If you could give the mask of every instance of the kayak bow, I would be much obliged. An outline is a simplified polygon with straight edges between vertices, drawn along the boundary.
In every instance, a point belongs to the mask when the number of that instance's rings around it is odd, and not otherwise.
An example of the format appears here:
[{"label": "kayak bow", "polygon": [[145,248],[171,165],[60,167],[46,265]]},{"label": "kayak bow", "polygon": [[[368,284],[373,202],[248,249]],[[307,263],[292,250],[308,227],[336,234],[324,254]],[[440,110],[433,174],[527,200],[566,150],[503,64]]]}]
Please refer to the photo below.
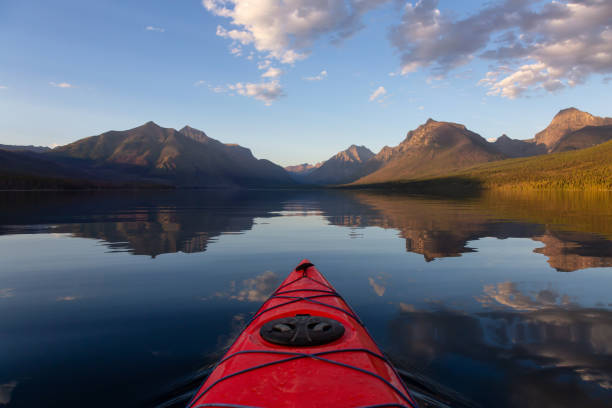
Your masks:
[{"label": "kayak bow", "polygon": [[303,260],[254,315],[189,403],[187,408],[212,407],[240,407],[244,408],[265,407],[394,407],[415,408],[417,405],[391,364],[383,355],[355,313],[314,266],[307,260]]}]

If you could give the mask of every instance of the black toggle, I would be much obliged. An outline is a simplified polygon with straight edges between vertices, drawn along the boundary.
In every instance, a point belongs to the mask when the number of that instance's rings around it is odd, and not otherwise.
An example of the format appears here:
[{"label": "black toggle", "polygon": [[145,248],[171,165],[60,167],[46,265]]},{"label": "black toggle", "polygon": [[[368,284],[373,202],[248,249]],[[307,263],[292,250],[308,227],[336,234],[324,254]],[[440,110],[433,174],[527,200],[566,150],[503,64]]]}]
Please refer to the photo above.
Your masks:
[{"label": "black toggle", "polygon": [[305,273],[307,269],[315,265],[311,263],[304,263],[299,265],[294,269],[297,271],[302,271]]},{"label": "black toggle", "polygon": [[276,344],[296,347],[315,346],[326,344],[338,339],[344,334],[345,328],[340,322],[332,319],[320,316],[312,316],[308,314],[299,314],[293,317],[284,318],[273,320],[264,324],[260,330],[260,334],[263,339]]}]

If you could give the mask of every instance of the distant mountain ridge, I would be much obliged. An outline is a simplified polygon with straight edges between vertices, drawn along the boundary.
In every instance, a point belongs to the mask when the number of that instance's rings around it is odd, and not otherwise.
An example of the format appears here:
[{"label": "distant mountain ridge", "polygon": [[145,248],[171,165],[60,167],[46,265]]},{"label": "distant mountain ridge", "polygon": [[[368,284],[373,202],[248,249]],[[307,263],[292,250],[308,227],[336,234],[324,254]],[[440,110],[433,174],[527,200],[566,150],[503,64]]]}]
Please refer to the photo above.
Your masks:
[{"label": "distant mountain ridge", "polygon": [[51,148],[46,146],[22,145],[10,145],[0,144],[0,150],[13,151],[26,151],[38,153],[47,152],[52,150]]},{"label": "distant mountain ridge", "polygon": [[547,149],[545,145],[537,144],[533,142],[533,139],[529,140],[525,140],[513,139],[504,134],[492,143],[495,148],[505,155],[511,158],[532,156],[547,153]]},{"label": "distant mountain ridge", "polygon": [[310,173],[323,164],[323,162],[320,162],[316,164],[303,163],[298,165],[288,166],[285,167],[285,170],[291,173],[304,174]]},{"label": "distant mountain ridge", "polygon": [[312,170],[303,177],[303,182],[311,184],[319,184],[326,185],[343,184],[351,182],[364,175],[365,164],[374,156],[374,153],[364,146],[351,145],[346,149],[336,154],[329,159],[323,162],[319,167]]},{"label": "distant mountain ridge", "polygon": [[309,182],[307,181],[308,177],[312,172],[320,167],[324,163],[320,162],[315,164],[304,163],[297,165],[291,166],[287,166],[284,168],[288,173],[293,180],[301,184],[308,184]]}]

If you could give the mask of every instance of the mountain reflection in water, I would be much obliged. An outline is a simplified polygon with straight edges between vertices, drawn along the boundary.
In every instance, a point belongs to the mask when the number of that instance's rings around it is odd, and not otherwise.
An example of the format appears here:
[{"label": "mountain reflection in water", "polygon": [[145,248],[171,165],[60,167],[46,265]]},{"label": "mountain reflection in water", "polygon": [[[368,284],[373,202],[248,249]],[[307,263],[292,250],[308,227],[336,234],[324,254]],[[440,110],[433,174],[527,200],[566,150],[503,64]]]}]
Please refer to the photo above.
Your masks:
[{"label": "mountain reflection in water", "polygon": [[392,342],[390,353],[399,355],[413,366],[427,367],[426,374],[442,383],[459,385],[465,393],[479,395],[480,402],[486,406],[512,406],[545,407],[578,406],[601,407],[608,406],[612,389],[612,312],[604,309],[584,308],[568,302],[567,297],[548,291],[540,291],[532,298],[519,291],[515,283],[506,282],[484,288],[484,293],[478,300],[493,310],[470,314],[454,308],[441,307],[421,310],[404,303],[400,304],[400,313],[390,324]]},{"label": "mountain reflection in water", "polygon": [[406,251],[422,254],[427,261],[474,252],[468,242],[486,237],[505,238],[529,238],[544,245],[533,251],[546,256],[551,267],[559,271],[573,271],[587,268],[612,266],[612,200],[609,194],[489,194],[479,199],[445,200],[401,195],[357,192],[282,192],[275,191],[207,193],[196,191],[192,192],[152,193],[4,193],[0,207],[0,234],[51,232],[101,240],[111,249],[155,257],[159,254],[181,252],[190,253],[206,251],[208,244],[222,234],[246,232],[253,228],[254,219],[284,216],[286,211],[303,215],[314,212],[322,215],[333,225],[352,228],[351,235],[357,238],[354,228],[375,227],[398,230],[406,243]]},{"label": "mountain reflection in water", "polygon": [[235,191],[99,192],[0,192],[0,306],[2,347],[0,351],[0,404],[12,407],[42,406],[51,401],[64,407],[93,406],[151,406],[151,401],[184,397],[189,391],[182,378],[194,387],[205,371],[200,369],[215,362],[242,325],[302,257],[311,259],[355,309],[379,344],[401,371],[434,388],[448,389],[481,406],[512,407],[605,407],[612,398],[612,211],[612,194],[526,194],[492,193],[464,199],[445,199],[361,191]]}]

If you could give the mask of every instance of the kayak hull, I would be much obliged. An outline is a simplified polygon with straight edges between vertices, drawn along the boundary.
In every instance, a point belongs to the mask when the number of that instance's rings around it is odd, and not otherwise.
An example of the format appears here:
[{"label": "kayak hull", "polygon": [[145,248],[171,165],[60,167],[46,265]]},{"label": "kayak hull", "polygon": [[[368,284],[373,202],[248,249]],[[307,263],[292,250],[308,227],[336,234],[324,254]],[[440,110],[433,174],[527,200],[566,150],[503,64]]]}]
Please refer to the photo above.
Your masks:
[{"label": "kayak hull", "polygon": [[[292,272],[252,318],[190,402],[189,407],[357,407],[379,406],[384,407],[417,407],[415,403],[393,367],[383,355],[357,316],[323,276],[308,260],[303,260]],[[314,316],[334,320],[344,328],[340,337],[325,344],[315,345],[294,345],[297,335],[286,344],[280,344],[264,339],[262,329],[266,323],[274,324],[277,319],[292,320]],[[327,330],[326,323],[321,323],[320,327]]]}]

